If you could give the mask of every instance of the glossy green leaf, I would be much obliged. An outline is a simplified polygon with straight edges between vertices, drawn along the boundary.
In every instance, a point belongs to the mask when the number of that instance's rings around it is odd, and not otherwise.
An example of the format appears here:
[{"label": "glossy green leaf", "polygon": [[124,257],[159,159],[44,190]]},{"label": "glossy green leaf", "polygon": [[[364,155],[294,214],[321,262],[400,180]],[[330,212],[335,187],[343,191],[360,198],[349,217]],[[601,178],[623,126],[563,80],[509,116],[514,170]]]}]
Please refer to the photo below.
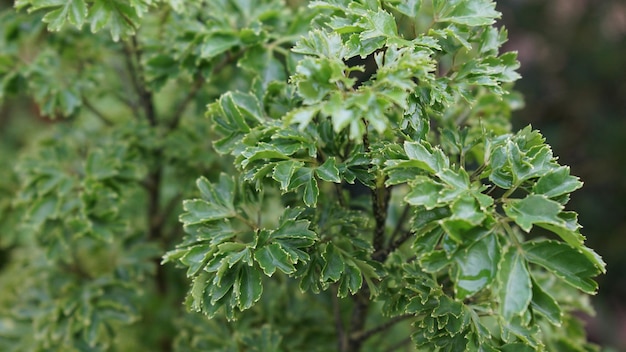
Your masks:
[{"label": "glossy green leaf", "polygon": [[338,249],[331,243],[327,245],[325,250],[322,256],[324,259],[325,263],[322,270],[321,277],[322,281],[328,281],[335,282],[339,280],[344,272],[345,266],[344,260]]},{"label": "glossy green leaf", "polygon": [[315,169],[316,175],[321,179],[328,182],[340,183],[341,179],[339,174],[339,170],[336,165],[336,158],[332,157],[326,160],[322,165]]},{"label": "glossy green leaf", "polygon": [[292,177],[297,169],[302,167],[304,164],[301,162],[290,160],[286,160],[277,163],[272,174],[272,178],[280,183],[280,187],[283,192],[288,190],[289,185]]},{"label": "glossy green leaf", "polygon": [[495,278],[498,269],[498,265],[500,258],[499,247],[496,237],[492,235],[485,237],[468,248],[459,253],[454,258],[458,268],[455,280],[455,285],[456,297],[459,299],[464,299],[487,287]]},{"label": "glossy green leaf", "polygon": [[186,212],[180,216],[180,220],[186,225],[190,225],[222,219],[234,216],[235,215],[232,210],[223,207],[213,203],[210,203],[204,200],[198,199],[186,200],[183,203],[183,207]]},{"label": "glossy green leaf", "polygon": [[438,150],[431,152],[420,142],[404,142],[404,149],[409,159],[418,163],[417,166],[432,173],[440,172],[443,168],[447,167],[449,162],[442,153]]},{"label": "glossy green leaf", "polygon": [[531,286],[531,278],[523,256],[515,247],[510,247],[503,255],[497,276],[498,286],[499,309],[502,316],[507,320],[517,316],[521,316],[526,310],[531,300],[532,295]]},{"label": "glossy green leaf", "polygon": [[561,279],[573,286],[589,294],[594,294],[597,288],[597,283],[591,278],[601,273],[601,269],[580,251],[575,249],[564,243],[553,241],[542,241],[538,242],[528,242],[523,245],[524,255],[528,261],[539,265],[545,268]]},{"label": "glossy green leaf", "polygon": [[495,10],[495,3],[490,0],[457,0],[453,1],[439,0],[433,0],[433,5],[436,15],[435,19],[440,22],[448,22],[465,25],[472,26],[490,25],[494,23],[496,19],[500,17],[500,13]]},{"label": "glossy green leaf", "polygon": [[427,209],[433,209],[438,203],[439,197],[439,193],[442,189],[441,185],[431,179],[424,177],[417,177],[411,187],[411,191],[405,196],[405,201],[409,204],[417,206],[423,205]]},{"label": "glossy green leaf", "polygon": [[504,209],[507,215],[513,219],[524,231],[529,232],[531,229],[533,224],[540,223],[559,223],[562,221],[557,217],[563,208],[562,205],[542,195],[530,195],[520,200],[516,199],[507,201],[504,206]]},{"label": "glossy green leaf", "polygon": [[579,188],[583,185],[578,178],[569,174],[569,167],[564,166],[554,170],[540,178],[534,186],[533,189],[534,193],[541,194],[547,197],[551,198],[572,192]]},{"label": "glossy green leaf", "polygon": [[259,265],[267,276],[272,276],[274,272],[278,269],[287,274],[293,273],[295,270],[290,258],[285,250],[283,250],[279,244],[274,243],[262,247],[256,250],[254,256]]},{"label": "glossy green leaf", "polygon": [[548,321],[554,325],[559,326],[561,325],[562,317],[563,313],[559,305],[552,296],[549,295],[537,282],[533,280],[532,285],[532,296],[531,307],[534,312],[538,313],[545,317]]},{"label": "glossy green leaf", "polygon": [[240,275],[235,284],[235,290],[238,294],[238,305],[241,310],[244,310],[249,308],[260,299],[263,291],[262,278],[259,270],[251,266],[244,265],[240,272]]}]

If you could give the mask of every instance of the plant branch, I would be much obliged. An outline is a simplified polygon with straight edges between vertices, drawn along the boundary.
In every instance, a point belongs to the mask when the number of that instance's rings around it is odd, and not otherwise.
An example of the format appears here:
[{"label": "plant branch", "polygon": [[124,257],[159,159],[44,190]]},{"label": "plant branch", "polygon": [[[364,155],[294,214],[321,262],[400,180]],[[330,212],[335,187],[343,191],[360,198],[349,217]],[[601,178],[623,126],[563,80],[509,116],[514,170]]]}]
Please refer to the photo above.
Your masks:
[{"label": "plant branch", "polygon": [[83,95],[82,101],[84,106],[92,113],[101,120],[104,124],[108,126],[112,126],[113,125],[113,121],[106,116],[92,104]]},{"label": "plant branch", "polygon": [[151,126],[157,126],[157,118],[152,93],[147,88],[145,84],[145,77],[141,65],[141,60],[142,52],[137,41],[136,36],[132,36],[129,44],[124,44],[125,59],[126,65],[131,77],[131,82],[137,94],[138,94],[142,109],[143,109],[147,119]]},{"label": "plant branch", "polygon": [[[385,227],[386,223],[388,206],[390,198],[390,194],[389,190],[385,185],[385,179],[377,177],[375,181],[376,183],[375,187],[372,191],[372,210],[376,223],[374,231],[373,244],[374,252],[381,250],[384,244]],[[363,121],[366,127],[366,131],[363,135],[363,141],[365,152],[369,154],[371,151],[368,133],[367,130],[368,122],[364,119]],[[373,259],[381,261],[375,255]]]},{"label": "plant branch", "polygon": [[168,130],[174,130],[178,125],[185,111],[190,103],[191,103],[198,93],[204,82],[203,76],[200,76],[195,79],[190,91],[182,101],[177,107],[174,112],[167,126]]},{"label": "plant branch", "polygon": [[401,215],[399,217],[393,232],[392,233],[390,237],[390,243],[392,243],[402,230],[404,222],[405,222],[409,214],[411,207],[409,204],[406,204]]},{"label": "plant branch", "polygon": [[391,328],[396,324],[400,322],[414,317],[414,315],[408,314],[397,316],[382,324],[369,330],[357,333],[356,336],[351,336],[352,339],[356,339],[364,341],[376,334],[384,331]]},{"label": "plant branch", "polygon": [[411,230],[407,230],[402,236],[398,238],[393,242],[392,242],[388,248],[382,249],[374,253],[373,257],[382,262],[384,262],[391,253],[397,249],[409,239],[413,236],[413,232]]},{"label": "plant branch", "polygon": [[352,352],[360,351],[362,345],[364,340],[352,338],[352,336],[356,336],[363,330],[369,307],[370,302],[369,295],[369,289],[366,287],[353,296],[354,302],[354,307],[352,313],[350,324],[350,337],[348,341],[348,346],[347,351]]},{"label": "plant branch", "polygon": [[333,311],[335,323],[335,327],[337,334],[337,346],[339,352],[347,352],[348,342],[345,332],[341,315],[339,298],[338,297],[338,290],[336,285],[332,285],[332,299]]}]

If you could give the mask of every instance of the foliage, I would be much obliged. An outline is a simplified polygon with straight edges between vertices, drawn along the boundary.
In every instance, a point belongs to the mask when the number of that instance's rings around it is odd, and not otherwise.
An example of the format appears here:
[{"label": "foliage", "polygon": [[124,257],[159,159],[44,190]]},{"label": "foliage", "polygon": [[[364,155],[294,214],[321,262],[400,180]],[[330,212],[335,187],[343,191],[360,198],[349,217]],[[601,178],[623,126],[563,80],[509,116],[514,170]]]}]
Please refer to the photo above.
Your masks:
[{"label": "foliage", "polygon": [[[523,103],[510,86],[518,77],[516,54],[498,52],[508,33],[493,26],[499,15],[492,0],[418,1],[381,0],[292,2],[227,0],[209,1],[60,1],[19,0],[14,5],[33,14],[6,10],[1,16],[0,97],[16,94],[32,96],[42,114],[58,121],[26,149],[3,190],[12,200],[0,203],[1,244],[11,256],[0,273],[4,290],[0,297],[0,348],[9,351],[170,351],[317,351],[394,350],[411,343],[416,349],[458,351],[591,350],[575,311],[590,311],[586,294],[596,293],[594,277],[605,270],[601,258],[585,245],[576,213],[565,210],[570,194],[583,184],[559,163],[540,133],[529,127],[512,133],[508,118]],[[186,310],[179,309],[187,286]],[[186,277],[171,264],[186,268]]]}]

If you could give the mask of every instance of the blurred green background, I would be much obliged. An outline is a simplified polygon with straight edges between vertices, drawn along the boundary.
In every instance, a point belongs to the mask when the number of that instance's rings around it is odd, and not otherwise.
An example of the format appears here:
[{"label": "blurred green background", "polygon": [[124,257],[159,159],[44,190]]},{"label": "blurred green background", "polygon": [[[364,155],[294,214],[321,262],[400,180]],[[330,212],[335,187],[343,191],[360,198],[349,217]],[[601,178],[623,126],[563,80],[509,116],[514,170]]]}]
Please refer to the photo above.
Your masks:
[{"label": "blurred green background", "polygon": [[[578,175],[585,183],[584,188],[574,193],[568,208],[577,211],[590,247],[596,249],[604,258],[608,265],[608,274],[599,277],[600,293],[593,299],[598,315],[588,318],[588,330],[592,341],[616,350],[626,350],[626,0],[500,0],[497,7],[503,14],[502,24],[508,28],[510,39],[504,50],[517,50],[522,65],[520,71],[523,77],[515,87],[526,96],[526,108],[515,113],[513,122],[516,129],[531,124],[542,131],[562,164],[571,165],[573,175]],[[10,171],[18,150],[22,149],[33,134],[49,122],[38,117],[36,108],[29,102],[9,99],[0,109],[0,178],[15,178]],[[0,189],[0,203],[10,194],[12,189]],[[0,8],[7,6],[9,1],[0,0]]]},{"label": "blurred green background", "polygon": [[571,166],[572,174],[579,176],[585,183],[584,187],[573,194],[569,207],[577,212],[589,245],[600,253],[607,263],[607,274],[598,278],[601,292],[593,299],[598,315],[587,322],[591,340],[620,351],[626,351],[626,0],[500,0],[497,7],[503,14],[502,22],[509,30],[509,40],[504,49],[519,51],[522,78],[515,87],[525,95],[526,108],[514,114],[513,122],[515,129],[530,124],[542,131],[562,164]]}]

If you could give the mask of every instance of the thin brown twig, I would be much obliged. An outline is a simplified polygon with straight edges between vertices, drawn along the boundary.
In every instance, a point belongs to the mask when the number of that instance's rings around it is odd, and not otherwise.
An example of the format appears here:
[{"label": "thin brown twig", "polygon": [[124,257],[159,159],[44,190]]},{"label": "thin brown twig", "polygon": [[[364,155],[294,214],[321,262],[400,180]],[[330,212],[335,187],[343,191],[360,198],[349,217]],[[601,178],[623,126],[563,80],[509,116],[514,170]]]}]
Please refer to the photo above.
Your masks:
[{"label": "thin brown twig", "polygon": [[401,231],[403,227],[403,225],[407,218],[409,214],[411,207],[408,203],[404,208],[403,211],[398,219],[397,223],[389,239],[390,243],[393,243],[396,237]]},{"label": "thin brown twig", "polygon": [[410,230],[405,232],[402,236],[395,240],[388,248],[382,249],[376,252],[374,252],[373,257],[378,259],[379,261],[384,262],[391,253],[397,249],[409,239],[413,236],[413,232]]},{"label": "thin brown twig", "polygon": [[197,95],[204,82],[204,80],[201,76],[196,78],[194,82],[190,91],[178,106],[175,110],[173,115],[168,124],[168,130],[172,130],[176,128],[180,122],[181,119],[185,111],[189,105]]},{"label": "thin brown twig", "polygon": [[105,125],[109,126],[113,126],[113,121],[106,116],[92,104],[84,97],[83,96],[82,102],[83,100],[83,105],[86,108],[102,121]]},{"label": "thin brown twig", "polygon": [[391,328],[396,324],[400,322],[414,317],[414,315],[408,314],[397,316],[382,324],[378,326],[366,331],[358,332],[355,336],[351,336],[351,339],[360,340],[364,341],[376,334],[384,331]]}]

